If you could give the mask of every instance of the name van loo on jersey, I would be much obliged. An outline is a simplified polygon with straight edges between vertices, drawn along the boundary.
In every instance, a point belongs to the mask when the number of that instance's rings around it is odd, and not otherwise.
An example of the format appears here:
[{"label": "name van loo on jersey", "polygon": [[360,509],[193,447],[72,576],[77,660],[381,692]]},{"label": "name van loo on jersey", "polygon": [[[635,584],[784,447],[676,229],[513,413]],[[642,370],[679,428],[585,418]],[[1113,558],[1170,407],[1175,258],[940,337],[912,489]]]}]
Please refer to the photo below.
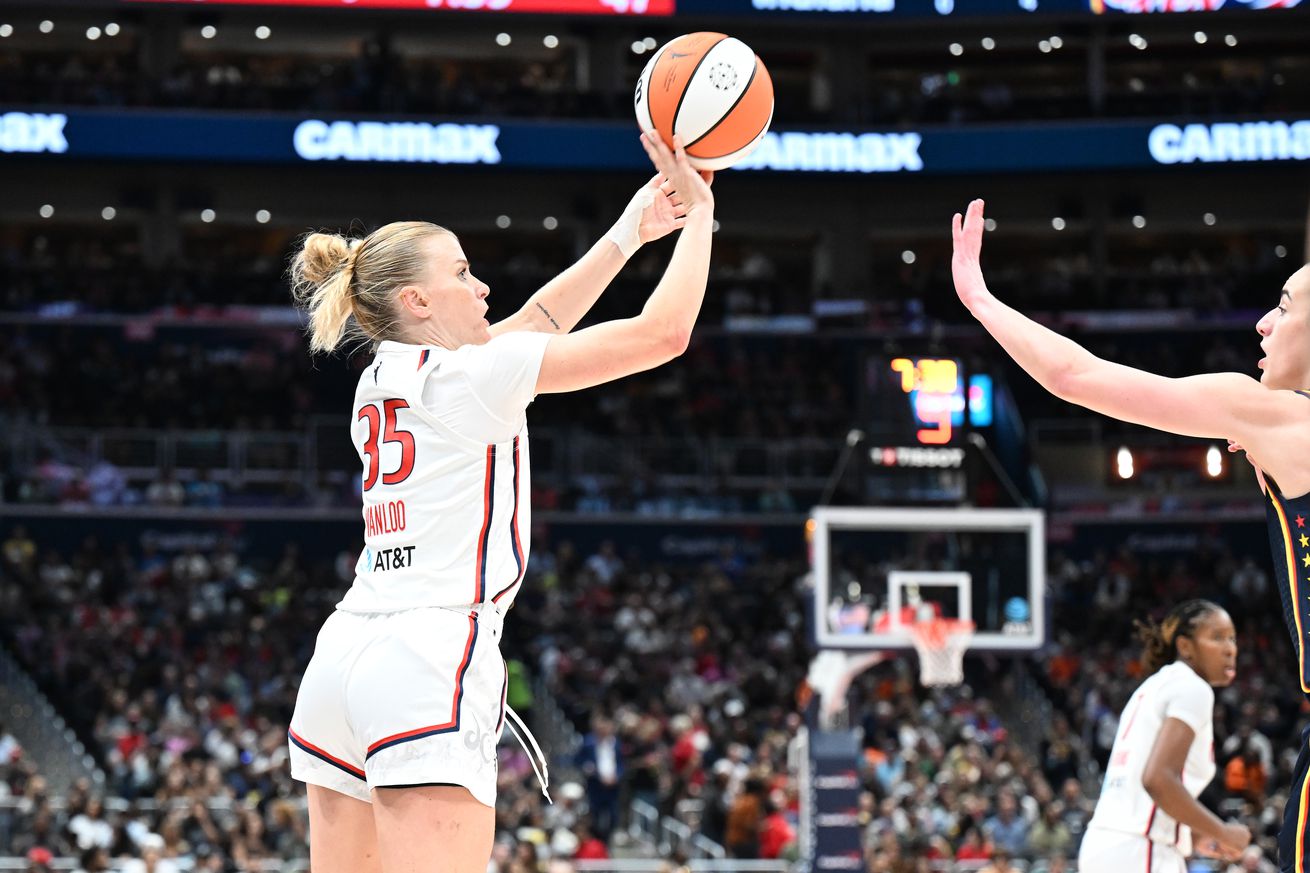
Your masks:
[{"label": "name van loo on jersey", "polygon": [[304,160],[333,160],[387,162],[481,164],[499,164],[502,158],[497,145],[500,129],[497,125],[446,123],[433,124],[422,122],[376,122],[326,121],[314,119],[301,122],[294,131],[293,143],[296,154]]}]

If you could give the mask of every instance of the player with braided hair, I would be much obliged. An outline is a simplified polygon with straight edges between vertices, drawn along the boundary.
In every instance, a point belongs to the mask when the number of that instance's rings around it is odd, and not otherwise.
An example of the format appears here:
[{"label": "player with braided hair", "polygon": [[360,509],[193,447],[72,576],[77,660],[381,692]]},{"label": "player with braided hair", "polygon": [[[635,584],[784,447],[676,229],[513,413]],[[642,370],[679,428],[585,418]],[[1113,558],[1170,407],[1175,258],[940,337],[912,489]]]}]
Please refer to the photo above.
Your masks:
[{"label": "player with braided hair", "polygon": [[1250,842],[1250,831],[1239,823],[1222,821],[1195,799],[1215,776],[1213,727],[1214,687],[1225,687],[1234,680],[1237,648],[1233,623],[1226,611],[1211,601],[1193,598],[1174,607],[1159,624],[1136,622],[1137,635],[1144,647],[1143,672],[1148,676],[1133,694],[1123,712],[1097,806],[1080,849],[1079,869],[1085,873],[1163,873],[1186,870],[1185,859],[1193,850],[1194,835],[1203,839],[1207,851],[1227,857],[1238,857]]}]

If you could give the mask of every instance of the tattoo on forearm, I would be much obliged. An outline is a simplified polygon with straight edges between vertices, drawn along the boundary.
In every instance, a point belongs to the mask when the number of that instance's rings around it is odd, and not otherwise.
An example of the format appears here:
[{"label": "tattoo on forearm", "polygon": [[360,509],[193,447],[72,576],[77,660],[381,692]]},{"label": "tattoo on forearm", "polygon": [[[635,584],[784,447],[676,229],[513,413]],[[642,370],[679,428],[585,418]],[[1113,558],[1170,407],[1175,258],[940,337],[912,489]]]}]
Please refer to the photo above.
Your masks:
[{"label": "tattoo on forearm", "polygon": [[553,327],[557,330],[561,329],[559,324],[541,303],[536,304],[545,317],[549,320]]}]

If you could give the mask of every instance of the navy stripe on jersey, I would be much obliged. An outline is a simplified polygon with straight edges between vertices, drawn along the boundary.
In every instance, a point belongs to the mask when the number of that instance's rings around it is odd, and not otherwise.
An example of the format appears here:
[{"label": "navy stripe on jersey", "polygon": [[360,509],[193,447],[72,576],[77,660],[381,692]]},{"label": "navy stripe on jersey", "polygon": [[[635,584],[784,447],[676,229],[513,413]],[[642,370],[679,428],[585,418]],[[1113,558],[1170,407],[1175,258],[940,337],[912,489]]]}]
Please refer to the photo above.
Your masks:
[{"label": "navy stripe on jersey", "polygon": [[491,525],[493,516],[495,478],[496,446],[492,444],[487,447],[484,493],[484,517],[479,538],[475,572],[475,596],[473,602],[479,604],[484,602],[486,587],[486,566],[489,547]]},{"label": "navy stripe on jersey", "polygon": [[430,354],[430,350],[425,349],[421,352],[420,356],[417,369],[421,369],[424,364],[426,363],[429,358]]},{"label": "navy stripe on jersey", "polygon": [[513,509],[510,522],[511,528],[511,542],[512,550],[516,563],[516,574],[514,580],[492,598],[493,602],[499,602],[500,598],[516,586],[523,578],[524,564],[517,519],[520,488],[519,484],[520,464],[520,437],[515,437],[513,443]]}]

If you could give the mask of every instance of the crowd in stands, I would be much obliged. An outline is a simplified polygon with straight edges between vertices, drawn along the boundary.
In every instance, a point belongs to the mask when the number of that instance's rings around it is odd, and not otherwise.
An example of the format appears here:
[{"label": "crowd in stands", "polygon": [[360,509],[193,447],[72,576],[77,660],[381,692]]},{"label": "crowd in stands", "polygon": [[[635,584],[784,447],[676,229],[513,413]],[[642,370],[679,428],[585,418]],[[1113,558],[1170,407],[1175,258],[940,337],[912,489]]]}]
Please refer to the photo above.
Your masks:
[{"label": "crowd in stands", "polygon": [[[22,801],[11,811],[0,855],[43,849],[64,857],[101,849],[112,858],[138,857],[155,847],[166,859],[214,860],[214,870],[252,870],[268,859],[302,857],[306,848],[302,789],[288,777],[285,733],[299,676],[311,652],[317,628],[341,592],[349,557],[301,555],[293,546],[272,563],[249,560],[227,542],[166,552],[150,544],[85,542],[69,555],[41,546],[19,525],[1,543],[0,595],[7,617],[3,641],[94,749],[109,779],[102,795],[81,784],[56,803],[38,774],[21,767],[9,772],[9,790]],[[758,823],[770,821],[769,851],[780,854],[795,836],[796,792],[785,766],[786,745],[799,722],[790,701],[803,667],[802,630],[794,615],[772,608],[794,585],[798,567],[781,562],[753,567],[731,559],[688,576],[655,566],[631,566],[609,547],[583,559],[567,543],[539,551],[504,649],[512,662],[509,704],[530,715],[534,701],[528,673],[543,677],[586,738],[562,763],[577,779],[555,787],[557,804],[545,807],[522,750],[502,743],[498,818],[500,873],[537,871],[533,858],[605,857],[634,796],[660,809],[705,819],[705,831],[722,839],[729,822],[735,822],[737,852],[756,856]],[[731,634],[728,624],[748,615],[759,638]],[[668,665],[662,682],[652,683],[648,664],[656,659]],[[579,631],[579,615],[587,615],[592,632]],[[760,645],[775,657],[759,660]]]},{"label": "crowd in stands", "polygon": [[[39,544],[21,526],[9,529],[0,545],[0,598],[8,618],[2,639],[94,749],[109,779],[102,791],[82,782],[57,799],[11,737],[0,731],[0,822],[0,854],[79,856],[86,873],[129,860],[157,873],[194,863],[201,870],[246,871],[272,859],[304,858],[306,823],[301,789],[286,772],[285,727],[316,629],[344,587],[349,556],[303,555],[293,547],[269,562],[241,554],[230,541],[164,551],[151,544],[86,542],[67,556]],[[539,545],[503,645],[512,665],[509,703],[530,716],[537,704],[532,676],[583,736],[577,749],[556,749],[555,805],[544,805],[525,754],[508,740],[501,748],[495,873],[563,872],[569,859],[605,857],[624,843],[629,805],[636,799],[681,820],[741,858],[794,858],[800,799],[787,748],[806,714],[806,633],[799,603],[805,592],[802,560],[724,553],[698,566],[660,566],[606,543],[590,555],[561,542]],[[1272,679],[1291,656],[1270,580],[1260,560],[1235,557],[1218,546],[1186,559],[1154,560],[1123,552],[1078,560],[1055,554],[1049,581],[1056,625],[1051,646],[1027,664],[970,659],[967,685],[943,691],[920,691],[912,659],[896,659],[855,680],[850,720],[864,735],[861,812],[869,873],[896,873],[929,861],[965,861],[1059,872],[1077,855],[1122,706],[1142,675],[1128,620],[1158,615],[1183,596],[1210,596],[1233,611],[1242,645],[1238,681],[1217,695],[1216,756],[1220,774],[1203,799],[1226,816],[1243,818],[1257,836],[1257,848],[1242,864],[1249,873],[1267,872],[1306,704]],[[1032,670],[1053,706],[1049,719],[1022,718],[1015,670]]]},{"label": "crowd in stands", "polygon": [[[1230,609],[1238,628],[1240,652],[1237,682],[1218,692],[1215,720],[1217,777],[1201,799],[1223,817],[1244,821],[1255,836],[1253,847],[1231,870],[1275,871],[1276,839],[1298,746],[1297,736],[1310,712],[1303,697],[1275,680],[1281,665],[1295,669],[1277,598],[1261,558],[1236,558],[1218,543],[1191,558],[1163,561],[1121,552],[1079,560],[1055,554],[1048,579],[1056,631],[1038,659],[1023,666],[1041,683],[1052,711],[1021,719],[1016,707],[1001,715],[968,685],[927,696],[917,692],[908,664],[881,666],[855,682],[852,720],[864,727],[867,793],[862,803],[869,872],[886,873],[913,868],[917,858],[989,864],[1002,871],[1015,860],[1039,871],[1060,871],[1075,862],[1125,702],[1144,677],[1131,620],[1159,619],[1172,604],[1196,595],[1213,599]],[[1003,702],[1014,693],[1010,674],[995,699]],[[966,683],[982,677],[980,664],[970,665]],[[994,661],[988,665],[1004,677],[1011,667]]]},{"label": "crowd in stands", "polygon": [[[395,51],[388,36],[356,39],[355,48],[328,54],[291,46],[286,51],[184,51],[162,72],[148,72],[140,66],[136,47],[121,43],[84,52],[15,51],[0,61],[0,99],[9,105],[147,106],[260,111],[384,113],[394,115],[626,118],[630,112],[630,91],[609,85],[583,86],[584,53],[565,46],[541,56],[501,50],[499,55],[441,57],[439,49]],[[839,101],[818,97],[830,88],[813,53],[772,53],[772,68],[794,121],[858,124],[937,123],[1146,115],[1227,115],[1302,109],[1294,45],[1267,45],[1255,55],[1221,61],[1199,49],[1186,63],[1116,64],[1097,105],[1092,96],[1079,49],[1069,49],[1068,59],[1014,53],[988,64],[920,53],[891,54],[870,65],[867,98]],[[632,56],[621,82],[635,81],[644,58]]]}]

